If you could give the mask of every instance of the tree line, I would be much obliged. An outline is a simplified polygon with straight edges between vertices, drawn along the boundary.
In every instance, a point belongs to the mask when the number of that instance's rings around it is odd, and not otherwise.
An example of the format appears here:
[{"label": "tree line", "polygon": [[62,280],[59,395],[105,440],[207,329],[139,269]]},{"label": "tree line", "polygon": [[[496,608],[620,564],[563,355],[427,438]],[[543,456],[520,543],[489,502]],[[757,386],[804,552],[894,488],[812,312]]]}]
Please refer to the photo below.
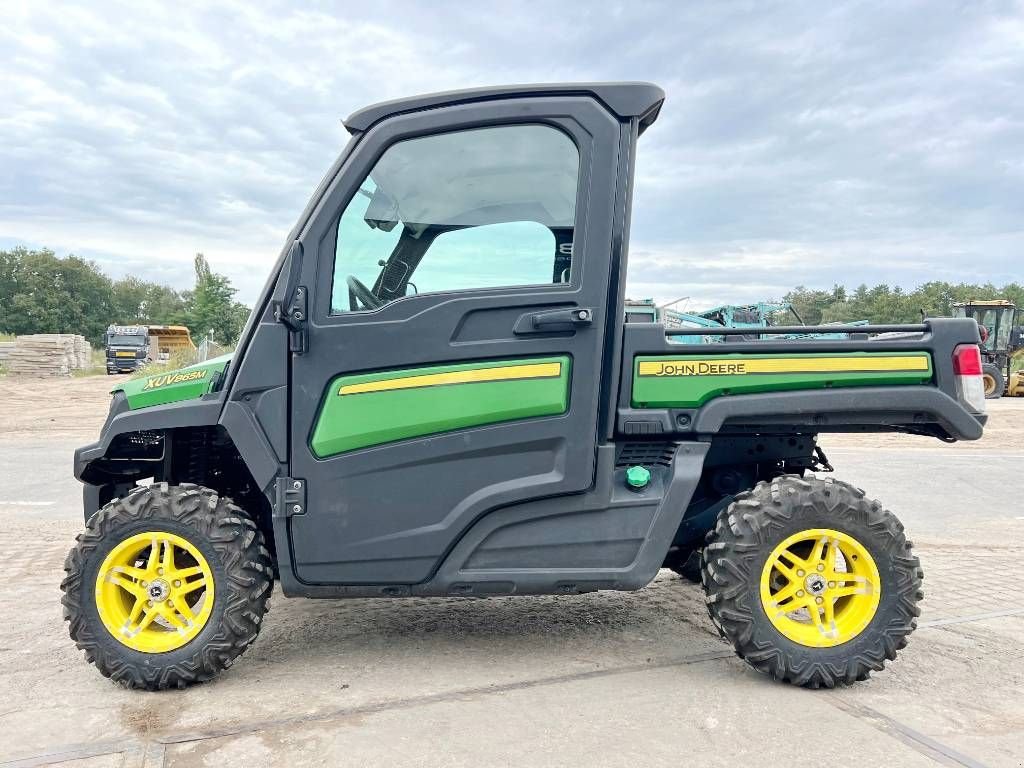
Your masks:
[{"label": "tree line", "polygon": [[37,333],[72,333],[84,335],[93,345],[101,345],[107,325],[186,325],[196,340],[212,334],[213,340],[222,345],[234,345],[249,314],[249,307],[234,300],[236,291],[227,277],[213,271],[203,254],[196,254],[194,261],[195,282],[191,290],[179,290],[132,276],[111,280],[94,262],[72,255],[60,258],[50,249],[34,250],[16,247],[10,250],[0,250],[0,333],[19,335]]},{"label": "tree line", "polygon": [[[784,296],[783,300],[791,303],[804,322],[811,325],[825,323],[867,320],[874,324],[905,323],[919,323],[923,317],[951,316],[954,304],[977,300],[1006,299],[1024,309],[1024,284],[1012,283],[1000,287],[991,283],[979,284],[932,281],[919,286],[911,291],[904,291],[900,287],[882,284],[872,287],[862,284],[851,291],[837,284],[829,291],[798,286]],[[784,313],[775,318],[777,324],[793,324],[793,318]]]},{"label": "tree line", "polygon": [[[0,253],[0,334],[79,333],[98,345],[108,324],[186,325],[197,340],[213,331],[213,340],[226,346],[235,343],[250,309],[234,299],[236,291],[227,277],[213,271],[203,254],[196,254],[194,261],[195,281],[191,290],[180,290],[131,276],[112,281],[95,263],[72,255],[62,258],[49,249],[35,250],[18,247]],[[873,323],[913,323],[921,320],[922,311],[928,317],[951,315],[954,304],[971,300],[1008,299],[1024,309],[1024,285],[1014,282],[1003,286],[932,281],[909,291],[885,284],[869,287],[863,284],[852,290],[837,284],[829,290],[797,286],[782,298],[792,304],[805,324],[867,320]],[[792,325],[792,317],[781,313],[774,321]],[[750,301],[762,299],[752,287]]]}]

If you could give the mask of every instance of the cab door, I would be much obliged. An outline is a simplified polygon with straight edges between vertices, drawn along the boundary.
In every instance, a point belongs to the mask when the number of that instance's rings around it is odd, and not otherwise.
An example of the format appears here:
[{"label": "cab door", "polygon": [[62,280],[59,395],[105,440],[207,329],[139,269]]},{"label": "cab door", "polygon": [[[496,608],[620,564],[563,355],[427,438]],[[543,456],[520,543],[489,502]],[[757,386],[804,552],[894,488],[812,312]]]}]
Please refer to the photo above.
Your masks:
[{"label": "cab door", "polygon": [[582,492],[593,484],[610,268],[611,226],[620,134],[620,122],[589,97],[508,99],[436,109],[385,119],[359,138],[300,236],[303,254],[299,283],[309,296],[307,349],[291,358],[291,475],[306,482],[306,509],[288,518],[296,577],[312,584],[410,584],[428,581],[448,550],[472,524],[498,508],[540,498]]}]

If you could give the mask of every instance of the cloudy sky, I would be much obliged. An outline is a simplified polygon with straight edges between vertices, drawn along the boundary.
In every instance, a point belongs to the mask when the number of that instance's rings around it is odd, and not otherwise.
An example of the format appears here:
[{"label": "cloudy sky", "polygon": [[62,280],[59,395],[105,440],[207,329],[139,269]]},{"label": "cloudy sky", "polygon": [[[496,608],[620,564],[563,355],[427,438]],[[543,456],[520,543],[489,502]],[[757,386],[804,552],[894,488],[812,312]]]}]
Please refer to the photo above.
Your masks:
[{"label": "cloudy sky", "polygon": [[785,3],[753,2],[353,2],[332,4],[190,3],[38,3],[0,2],[0,245],[44,246],[93,258],[114,276],[131,273],[186,288],[191,282],[191,255],[202,250],[250,302],[313,188],[347,139],[339,119],[366,103],[422,92],[509,82],[631,79],[654,80],[669,93],[660,121],[641,138],[628,291],[633,297],[692,297],[690,306],[777,297],[797,283],[816,286],[887,281],[909,288],[930,279],[1012,281],[1024,278],[1024,2],[929,0],[918,2]]}]

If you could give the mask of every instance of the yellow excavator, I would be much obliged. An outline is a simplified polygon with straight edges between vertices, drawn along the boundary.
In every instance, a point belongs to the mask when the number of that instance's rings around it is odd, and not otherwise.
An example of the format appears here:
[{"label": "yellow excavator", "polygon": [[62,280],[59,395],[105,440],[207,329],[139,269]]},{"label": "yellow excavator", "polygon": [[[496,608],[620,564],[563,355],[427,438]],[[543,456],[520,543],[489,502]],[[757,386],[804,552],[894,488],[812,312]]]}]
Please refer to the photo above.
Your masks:
[{"label": "yellow excavator", "polygon": [[982,338],[983,376],[986,397],[992,399],[1001,397],[1005,394],[1012,396],[1024,396],[1024,370],[1014,370],[1024,356],[1024,310],[1020,310],[1008,299],[976,300],[954,304],[953,313],[954,317],[967,317],[975,319],[979,326]]},{"label": "yellow excavator", "polygon": [[1008,381],[1006,394],[1010,396],[1019,396],[1024,397],[1024,349],[1017,351],[1011,358],[1011,367],[1014,366],[1014,361],[1017,361],[1017,369],[1011,373]]}]

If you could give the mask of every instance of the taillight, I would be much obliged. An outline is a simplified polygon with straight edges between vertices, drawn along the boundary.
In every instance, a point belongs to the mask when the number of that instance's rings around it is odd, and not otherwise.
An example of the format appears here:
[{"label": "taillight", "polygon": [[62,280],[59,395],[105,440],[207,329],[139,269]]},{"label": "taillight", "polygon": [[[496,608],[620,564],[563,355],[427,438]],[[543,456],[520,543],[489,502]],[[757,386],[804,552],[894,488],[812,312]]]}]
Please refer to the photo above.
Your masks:
[{"label": "taillight", "polygon": [[982,361],[979,347],[974,344],[963,344],[958,346],[954,349],[953,360],[954,371],[957,375],[968,376],[982,376]]},{"label": "taillight", "polygon": [[982,373],[982,361],[979,347],[975,344],[963,344],[957,346],[954,350],[952,361],[956,382],[956,388],[959,400],[976,412],[985,412],[985,394]]}]

